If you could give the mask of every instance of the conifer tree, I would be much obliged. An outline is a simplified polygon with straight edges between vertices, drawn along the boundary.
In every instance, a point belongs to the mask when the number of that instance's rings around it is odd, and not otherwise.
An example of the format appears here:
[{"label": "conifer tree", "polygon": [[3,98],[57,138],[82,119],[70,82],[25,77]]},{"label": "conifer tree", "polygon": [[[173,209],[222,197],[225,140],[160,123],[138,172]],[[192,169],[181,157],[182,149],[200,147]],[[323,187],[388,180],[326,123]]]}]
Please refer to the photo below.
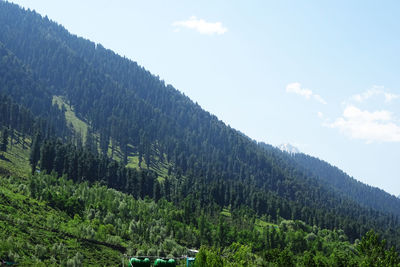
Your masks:
[{"label": "conifer tree", "polygon": [[37,165],[40,158],[40,149],[41,137],[41,133],[39,132],[38,131],[35,135],[33,140],[32,143],[30,157],[29,161],[32,168],[32,174],[34,174]]},{"label": "conifer tree", "polygon": [[7,151],[8,139],[8,130],[5,126],[2,133],[2,136],[0,146],[0,151],[6,152]]}]

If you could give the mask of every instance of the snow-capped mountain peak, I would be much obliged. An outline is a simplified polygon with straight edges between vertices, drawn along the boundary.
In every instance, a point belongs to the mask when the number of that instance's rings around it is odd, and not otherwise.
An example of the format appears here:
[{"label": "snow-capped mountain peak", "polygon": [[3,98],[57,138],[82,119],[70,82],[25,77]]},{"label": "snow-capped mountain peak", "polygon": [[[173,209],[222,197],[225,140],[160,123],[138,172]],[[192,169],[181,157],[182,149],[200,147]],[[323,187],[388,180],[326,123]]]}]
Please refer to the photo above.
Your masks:
[{"label": "snow-capped mountain peak", "polygon": [[299,149],[292,145],[288,143],[284,144],[282,144],[277,147],[277,149],[278,147],[281,151],[286,152],[290,154],[295,154],[300,153]]}]

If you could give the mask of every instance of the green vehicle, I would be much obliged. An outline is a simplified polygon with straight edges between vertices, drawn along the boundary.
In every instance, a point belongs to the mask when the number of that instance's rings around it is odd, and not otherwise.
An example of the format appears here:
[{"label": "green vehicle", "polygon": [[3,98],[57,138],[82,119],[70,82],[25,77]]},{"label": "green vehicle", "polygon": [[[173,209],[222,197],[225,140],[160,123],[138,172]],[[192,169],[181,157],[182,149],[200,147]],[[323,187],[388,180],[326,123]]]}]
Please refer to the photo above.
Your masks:
[{"label": "green vehicle", "polygon": [[132,267],[149,267],[151,266],[150,261],[148,258],[142,259],[135,258],[131,258],[129,262],[129,266]]},{"label": "green vehicle", "polygon": [[165,260],[161,259],[157,259],[154,263],[154,267],[176,267],[176,261],[173,259]]}]

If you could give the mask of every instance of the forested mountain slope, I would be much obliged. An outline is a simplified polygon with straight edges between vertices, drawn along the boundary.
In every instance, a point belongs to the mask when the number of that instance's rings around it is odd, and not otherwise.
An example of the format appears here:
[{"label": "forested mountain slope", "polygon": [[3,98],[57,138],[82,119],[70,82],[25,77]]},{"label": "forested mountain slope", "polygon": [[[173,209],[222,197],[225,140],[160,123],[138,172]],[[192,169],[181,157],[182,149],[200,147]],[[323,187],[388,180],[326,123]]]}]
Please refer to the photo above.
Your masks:
[{"label": "forested mountain slope", "polygon": [[301,153],[293,153],[281,152],[276,148],[270,145],[263,143],[258,143],[262,148],[268,151],[274,151],[277,155],[281,154],[282,160],[287,162],[286,164],[302,172],[309,177],[313,177],[320,182],[321,182],[328,188],[344,196],[348,197],[359,204],[376,209],[399,215],[399,211],[398,207],[399,203],[397,198],[378,188],[367,185],[354,179],[338,168],[320,159]]},{"label": "forested mountain slope", "polygon": [[332,188],[348,196],[355,201],[364,205],[370,207],[380,210],[385,210],[397,214],[399,213],[398,204],[399,199],[392,195],[389,195],[384,191],[378,188],[367,185],[360,182],[351,177],[337,167],[333,166],[326,162],[317,158],[300,153],[293,155],[294,160],[301,166],[304,167],[309,175],[315,175],[319,179]]},{"label": "forested mountain slope", "polygon": [[[59,115],[55,116],[50,127],[61,129],[56,135],[69,144],[43,138],[33,138],[41,144],[40,156],[35,155],[40,167],[49,172],[53,170],[60,175],[67,173],[71,179],[94,181],[101,178],[93,174],[71,173],[74,168],[67,168],[75,161],[80,166],[103,166],[107,174],[112,165],[117,175],[105,175],[103,180],[111,187],[133,194],[134,187],[129,182],[137,175],[123,167],[134,156],[138,157],[139,166],[152,166],[157,161],[168,163],[169,169],[167,182],[157,180],[151,172],[139,171],[147,178],[137,181],[145,181],[148,177],[153,184],[143,196],[155,196],[154,191],[160,190],[160,197],[165,197],[179,205],[186,203],[188,208],[198,206],[204,209],[212,205],[237,209],[243,206],[251,209],[260,216],[269,216],[273,222],[280,218],[305,220],[309,224],[332,229],[343,229],[351,240],[359,238],[372,227],[386,234],[391,244],[398,244],[400,234],[399,229],[400,201],[383,192],[374,205],[345,191],[333,190],[332,185],[316,178],[320,174],[303,167],[301,162],[275,149],[266,149],[239,132],[229,127],[178,91],[129,59],[123,58],[97,44],[70,34],[61,26],[31,11],[24,10],[15,5],[0,1],[0,38],[3,64],[1,69],[29,80],[29,86],[20,83],[17,87],[22,93],[14,96],[12,77],[3,75],[0,93],[6,94],[17,104],[39,117],[43,112],[34,110],[34,105],[27,100],[34,90],[39,90],[38,95],[32,96],[32,102],[36,103],[35,96],[40,96],[41,106],[47,107],[52,118],[53,114],[63,114],[62,110],[57,112],[51,102],[53,96],[60,96],[73,108],[77,116],[89,124],[93,144],[90,148],[91,152],[80,150],[77,140],[80,133],[68,130],[67,124]],[[108,149],[119,149],[122,154],[122,166],[107,158]],[[45,159],[57,159],[60,164],[46,164]],[[169,184],[174,189],[165,189]],[[6,64],[10,59],[13,64]],[[42,130],[47,127],[36,127]]]}]

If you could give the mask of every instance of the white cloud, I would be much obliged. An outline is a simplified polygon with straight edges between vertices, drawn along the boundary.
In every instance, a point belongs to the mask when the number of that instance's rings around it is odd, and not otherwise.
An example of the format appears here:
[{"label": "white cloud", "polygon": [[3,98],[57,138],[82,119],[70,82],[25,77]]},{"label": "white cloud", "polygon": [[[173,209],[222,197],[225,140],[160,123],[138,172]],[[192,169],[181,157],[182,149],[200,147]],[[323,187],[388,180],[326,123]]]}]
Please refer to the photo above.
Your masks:
[{"label": "white cloud", "polygon": [[377,96],[383,96],[385,100],[385,102],[390,102],[395,99],[400,98],[400,95],[387,92],[383,86],[377,86],[375,85],[370,89],[360,94],[353,95],[351,98],[353,100],[360,103]]},{"label": "white cloud", "polygon": [[312,91],[308,89],[302,89],[300,83],[291,83],[286,86],[286,92],[290,93],[294,93],[303,96],[308,99],[312,96]]},{"label": "white cloud", "polygon": [[351,138],[364,140],[368,143],[377,142],[400,142],[400,126],[396,124],[396,122],[391,112],[384,110],[371,112],[367,111],[363,111],[354,106],[350,105],[345,108],[341,117],[337,118],[333,123],[326,123],[325,126],[339,129],[340,132],[351,137]]},{"label": "white cloud", "polygon": [[313,96],[315,100],[316,100],[321,103],[326,105],[327,103],[320,95],[316,94],[313,95]]},{"label": "white cloud", "polygon": [[193,16],[188,19],[189,20],[183,21],[177,21],[172,23],[172,26],[176,27],[175,31],[179,31],[179,28],[184,28],[193,29],[197,31],[202,34],[206,34],[210,35],[215,34],[221,35],[227,32],[228,30],[227,28],[223,26],[221,22],[208,22],[202,19],[198,19],[197,17]]},{"label": "white cloud", "polygon": [[396,94],[389,93],[385,93],[384,95],[385,97],[385,101],[388,102],[389,102],[395,99],[400,98],[400,95]]},{"label": "white cloud", "polygon": [[300,83],[296,82],[295,83],[291,83],[286,86],[286,92],[289,93],[294,93],[304,97],[307,99],[313,98],[317,101],[323,104],[327,104],[327,103],[320,95],[316,94],[313,93],[312,90],[306,88],[302,88]]},{"label": "white cloud", "polygon": [[324,114],[322,112],[318,111],[317,114],[318,117],[322,119],[323,117],[324,119]]}]

